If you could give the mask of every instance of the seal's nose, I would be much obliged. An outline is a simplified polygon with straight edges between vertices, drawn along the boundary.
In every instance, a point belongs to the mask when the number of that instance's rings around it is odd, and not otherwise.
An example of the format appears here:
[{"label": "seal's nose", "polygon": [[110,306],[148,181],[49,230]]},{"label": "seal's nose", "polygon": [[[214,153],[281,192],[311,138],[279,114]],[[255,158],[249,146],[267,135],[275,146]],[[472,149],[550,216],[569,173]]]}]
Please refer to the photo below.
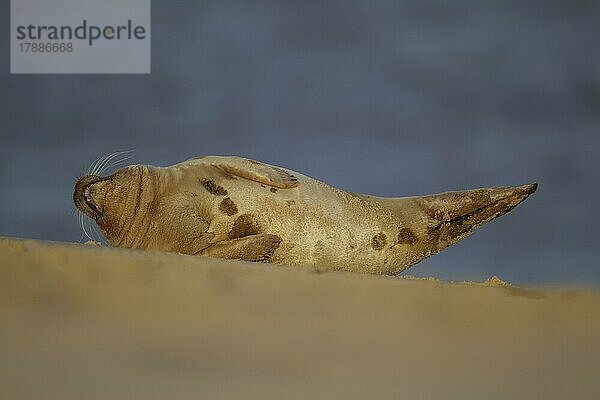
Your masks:
[{"label": "seal's nose", "polygon": [[78,179],[75,185],[73,196],[74,205],[82,212],[94,219],[97,219],[100,215],[100,213],[89,195],[89,189],[91,185],[104,179],[96,175],[85,175]]}]

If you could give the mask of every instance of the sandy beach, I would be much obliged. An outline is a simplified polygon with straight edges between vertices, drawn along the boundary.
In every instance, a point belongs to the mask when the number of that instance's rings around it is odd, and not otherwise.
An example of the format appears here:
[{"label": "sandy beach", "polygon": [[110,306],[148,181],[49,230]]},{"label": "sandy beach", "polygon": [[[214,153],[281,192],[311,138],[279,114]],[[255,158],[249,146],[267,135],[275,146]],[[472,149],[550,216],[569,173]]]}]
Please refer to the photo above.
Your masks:
[{"label": "sandy beach", "polygon": [[600,397],[600,292],[591,290],[537,290],[493,284],[446,283],[433,280],[382,277],[347,273],[320,273],[314,268],[296,268],[169,254],[0,237],[0,399],[164,399],[221,399],[396,398],[491,399],[592,399]]}]

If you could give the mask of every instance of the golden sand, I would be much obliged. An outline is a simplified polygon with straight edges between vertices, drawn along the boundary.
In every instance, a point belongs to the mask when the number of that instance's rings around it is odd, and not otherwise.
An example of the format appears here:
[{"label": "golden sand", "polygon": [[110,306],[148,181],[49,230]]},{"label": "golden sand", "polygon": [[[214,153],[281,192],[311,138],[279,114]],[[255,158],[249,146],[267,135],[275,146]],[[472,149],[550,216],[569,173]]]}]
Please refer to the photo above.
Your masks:
[{"label": "golden sand", "polygon": [[305,269],[218,260],[209,258],[7,238],[0,239],[0,398],[13,399],[377,399],[385,398],[428,399],[600,399],[600,293],[591,291],[546,291],[515,288],[494,277],[483,284],[450,284],[434,280],[390,278],[346,273],[316,273],[314,267]]}]

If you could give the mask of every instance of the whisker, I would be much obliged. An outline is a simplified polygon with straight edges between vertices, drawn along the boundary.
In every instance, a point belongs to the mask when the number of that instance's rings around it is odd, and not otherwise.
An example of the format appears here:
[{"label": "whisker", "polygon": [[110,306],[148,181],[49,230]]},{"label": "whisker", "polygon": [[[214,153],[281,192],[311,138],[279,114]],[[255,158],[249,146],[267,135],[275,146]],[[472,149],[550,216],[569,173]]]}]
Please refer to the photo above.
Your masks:
[{"label": "whisker", "polygon": [[90,165],[87,170],[87,175],[92,174],[92,172],[95,168],[97,164],[103,157],[101,156],[97,158],[90,164]]},{"label": "whisker", "polygon": [[104,160],[105,156],[100,156],[94,161],[91,168],[89,172],[90,175],[94,174],[99,164]]},{"label": "whisker", "polygon": [[134,156],[132,155],[125,157],[116,161],[114,161],[107,165],[102,172],[107,171],[111,170],[110,169],[115,167],[119,165],[132,158]]},{"label": "whisker", "polygon": [[100,162],[96,165],[93,171],[93,174],[95,175],[99,174],[98,173],[102,168],[102,167],[106,161],[111,159],[110,158],[115,156],[118,152],[112,152],[114,153],[110,153],[105,156],[102,157]]},{"label": "whisker", "polygon": [[93,231],[96,233],[98,240],[96,240],[96,241],[105,245],[107,244],[103,237],[99,231],[98,227],[94,224],[92,222],[91,226]]},{"label": "whisker", "polygon": [[[81,217],[82,213],[80,212],[79,211],[77,215],[78,223],[81,227]],[[79,241],[82,242],[84,238],[84,235],[83,230],[80,235],[80,237]]]},{"label": "whisker", "polygon": [[92,174],[96,175],[103,164],[107,159],[115,154],[116,153],[110,153],[108,154],[100,157],[98,161],[92,170]]},{"label": "whisker", "polygon": [[[108,162],[104,164],[105,165],[101,168],[100,173],[102,173],[112,167],[113,167],[120,162],[126,161],[128,159],[134,156],[131,153],[135,150],[127,150],[129,151],[124,151],[116,153],[114,157],[111,157],[111,160],[108,160]],[[112,160],[118,156],[124,155],[128,154],[130,154],[129,155],[117,161],[110,161]]]},{"label": "whisker", "polygon": [[121,151],[113,153],[110,156],[106,158],[98,169],[96,173],[97,175],[102,174],[106,167],[110,162],[112,160],[116,157],[122,155],[129,153],[130,153],[134,150],[128,150],[126,151]]},{"label": "whisker", "polygon": [[88,239],[93,241],[94,240],[88,233],[85,227],[84,216],[82,212],[81,217],[81,226],[83,230],[84,233]]},{"label": "whisker", "polygon": [[98,242],[96,233],[94,229],[94,225],[92,224],[90,224],[90,222],[88,218],[84,218],[84,226],[85,224],[92,237],[92,239],[94,242]]}]

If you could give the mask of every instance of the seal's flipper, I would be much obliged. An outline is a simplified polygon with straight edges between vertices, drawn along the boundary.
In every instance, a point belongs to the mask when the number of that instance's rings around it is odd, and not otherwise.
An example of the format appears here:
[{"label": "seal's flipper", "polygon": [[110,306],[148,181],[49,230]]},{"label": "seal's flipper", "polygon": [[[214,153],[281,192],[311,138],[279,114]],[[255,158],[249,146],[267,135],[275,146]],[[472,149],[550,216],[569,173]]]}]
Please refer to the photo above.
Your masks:
[{"label": "seal's flipper", "polygon": [[203,250],[200,254],[212,257],[228,259],[233,259],[258,262],[269,262],[275,251],[279,246],[281,239],[279,236],[270,234],[257,234],[235,239],[218,242]]},{"label": "seal's flipper", "polygon": [[376,202],[397,216],[404,223],[399,228],[397,242],[393,247],[401,249],[410,248],[413,263],[440,251],[464,238],[482,225],[509,212],[530,195],[537,189],[537,183],[515,187],[499,187],[442,193],[433,195],[399,198],[379,198],[371,196],[360,196],[365,199]]},{"label": "seal's flipper", "polygon": [[212,165],[231,175],[250,180],[266,185],[281,189],[288,189],[298,186],[298,180],[292,174],[281,168],[269,165],[254,160],[238,157],[205,157],[202,162],[207,162]]}]

